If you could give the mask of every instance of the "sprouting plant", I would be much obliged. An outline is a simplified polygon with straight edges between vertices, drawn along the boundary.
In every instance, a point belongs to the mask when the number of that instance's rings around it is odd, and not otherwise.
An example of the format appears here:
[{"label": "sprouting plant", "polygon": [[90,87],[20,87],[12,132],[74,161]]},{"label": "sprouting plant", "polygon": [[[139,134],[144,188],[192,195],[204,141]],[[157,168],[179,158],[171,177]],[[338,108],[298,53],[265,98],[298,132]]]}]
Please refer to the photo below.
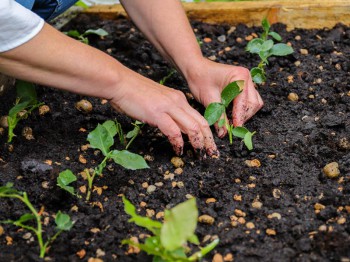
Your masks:
[{"label": "sprouting plant", "polygon": [[[118,132],[118,124],[111,120],[108,120],[102,124],[98,124],[98,125],[94,130],[89,133],[87,139],[90,143],[90,147],[95,149],[99,149],[102,153],[104,157],[101,163],[91,172],[87,169],[83,170],[87,176],[88,184],[88,189],[86,197],[87,202],[89,200],[91,195],[93,182],[96,175],[101,175],[106,165],[107,161],[111,159],[116,163],[127,169],[133,170],[147,168],[149,167],[143,157],[137,154],[132,153],[127,150],[112,150],[111,148],[114,143],[114,137]],[[71,170],[65,170],[59,174],[59,176],[57,179],[57,184],[63,189],[75,195],[74,190],[69,184],[75,181],[76,177]]]},{"label": "sprouting plant", "polygon": [[92,34],[97,35],[101,37],[107,36],[108,34],[108,32],[101,28],[99,28],[95,30],[93,29],[89,29],[84,32],[85,33],[80,33],[79,31],[75,30],[71,30],[67,32],[64,32],[65,34],[78,40],[83,43],[88,44],[89,44],[89,40],[87,36]]},{"label": "sprouting plant", "polygon": [[131,216],[129,222],[133,222],[137,225],[145,228],[153,233],[153,235],[146,238],[144,243],[137,243],[128,239],[122,241],[122,244],[127,244],[138,248],[154,256],[153,261],[161,262],[170,261],[195,261],[199,260],[216,247],[220,239],[216,239],[206,246],[188,257],[187,254],[191,251],[186,242],[199,246],[199,242],[198,238],[195,234],[195,230],[197,225],[198,215],[198,210],[196,204],[196,200],[193,198],[178,205],[169,210],[165,210],[164,223],[145,217],[139,216],[136,212],[135,206],[123,196],[124,209],[127,214]]},{"label": "sprouting plant", "polygon": [[16,84],[17,99],[14,106],[10,110],[7,118],[8,126],[8,143],[12,142],[12,140],[15,135],[14,130],[20,120],[26,119],[31,112],[43,104],[38,102],[35,88],[34,84],[24,81],[18,80]]},{"label": "sprouting plant", "polygon": [[134,129],[130,131],[126,134],[126,138],[129,139],[129,140],[125,148],[127,150],[135,139],[140,133],[142,128],[144,125],[145,124],[137,120],[132,124],[134,127]]},{"label": "sprouting plant", "polygon": [[[32,204],[29,199],[26,192],[20,192],[13,188],[13,183],[8,183],[4,186],[0,186],[0,197],[7,198],[11,198],[18,199],[24,203],[29,209],[32,213],[27,213],[22,215],[19,219],[14,221],[12,220],[1,221],[1,223],[13,224],[27,230],[31,231],[36,235],[38,242],[40,250],[40,257],[44,259],[47,249],[58,236],[64,231],[69,231],[72,227],[74,223],[71,220],[69,215],[61,213],[60,210],[56,215],[55,220],[57,232],[51,237],[44,241],[43,236],[43,231],[41,217],[42,219],[40,212],[37,211]],[[33,222],[34,219],[35,223],[27,223],[29,222]]]},{"label": "sprouting plant", "polygon": [[[265,17],[262,21],[262,27],[264,31],[259,38],[255,38],[250,41],[247,45],[246,50],[254,54],[258,54],[261,60],[257,67],[252,68],[251,71],[252,78],[255,83],[260,84],[266,81],[266,74],[264,68],[268,63],[268,58],[271,56],[285,56],[290,54],[294,52],[293,48],[283,43],[279,43],[275,44],[273,40],[280,41],[282,40],[281,36],[278,33],[270,31],[270,25],[267,19]],[[270,35],[273,39],[267,39]]]},{"label": "sprouting plant", "polygon": [[158,82],[162,85],[164,85],[167,80],[175,73],[178,72],[174,69],[171,69],[169,73]]},{"label": "sprouting plant", "polygon": [[218,126],[221,127],[225,126],[228,132],[230,144],[234,143],[233,142],[233,136],[235,136],[242,139],[244,143],[249,150],[253,150],[252,137],[255,133],[250,131],[244,127],[235,127],[227,121],[226,109],[229,105],[241,92],[240,86],[243,86],[243,81],[236,81],[230,83],[222,90],[221,97],[221,102],[216,102],[209,104],[205,111],[204,116],[207,121],[208,121],[209,125],[213,125],[214,123],[218,122]]}]

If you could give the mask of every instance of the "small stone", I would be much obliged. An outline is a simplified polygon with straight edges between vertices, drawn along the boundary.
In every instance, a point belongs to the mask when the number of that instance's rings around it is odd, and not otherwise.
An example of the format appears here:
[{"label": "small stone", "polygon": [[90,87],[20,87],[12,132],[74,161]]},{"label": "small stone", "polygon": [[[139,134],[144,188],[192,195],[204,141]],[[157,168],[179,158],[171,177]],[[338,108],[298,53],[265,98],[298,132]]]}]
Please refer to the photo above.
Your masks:
[{"label": "small stone", "polygon": [[298,94],[291,92],[293,93],[289,93],[288,96],[288,100],[291,101],[296,102],[300,99],[299,98]]},{"label": "small stone", "polygon": [[91,232],[95,234],[96,233],[100,232],[100,229],[98,228],[91,228],[90,231]]},{"label": "small stone", "polygon": [[26,240],[28,240],[32,237],[32,233],[28,232],[24,234],[22,238]]},{"label": "small stone", "polygon": [[155,211],[152,209],[146,209],[146,216],[150,218],[153,218],[151,217],[155,216]]},{"label": "small stone", "polygon": [[269,215],[268,216],[269,219],[277,218],[279,221],[281,219],[281,215],[278,213],[273,213]]},{"label": "small stone", "polygon": [[260,209],[261,208],[263,204],[262,203],[258,201],[254,201],[252,204],[252,207],[258,209]]},{"label": "small stone", "polygon": [[306,49],[301,49],[299,50],[302,55],[308,55],[308,50]]},{"label": "small stone", "polygon": [[99,257],[97,258],[105,256],[105,252],[101,249],[99,247],[96,251],[96,257]]},{"label": "small stone", "polygon": [[156,189],[156,186],[154,185],[149,185],[147,188],[147,193],[149,194],[153,193]]},{"label": "small stone", "polygon": [[184,165],[184,164],[183,160],[179,157],[174,157],[171,159],[171,163],[175,166],[173,167],[177,168],[181,167],[181,169]]},{"label": "small stone", "polygon": [[350,206],[345,206],[345,210],[350,214]]},{"label": "small stone", "polygon": [[223,257],[221,254],[217,253],[216,253],[213,258],[212,261],[213,262],[224,262]]},{"label": "small stone", "polygon": [[249,188],[255,188],[256,186],[256,184],[252,183],[251,183],[246,186]]},{"label": "small stone", "polygon": [[4,229],[1,225],[0,228],[0,236],[4,234]]},{"label": "small stone", "polygon": [[229,35],[233,33],[236,29],[236,27],[235,26],[231,26],[229,30],[227,31],[227,35]]},{"label": "small stone", "polygon": [[85,249],[81,249],[80,251],[76,252],[76,255],[81,259],[83,259],[85,257],[86,253]]},{"label": "small stone", "polygon": [[80,150],[82,151],[86,151],[90,148],[90,144],[84,144],[86,145],[81,145]]},{"label": "small stone", "polygon": [[289,75],[287,78],[288,83],[293,83],[294,81],[294,76],[293,75]]},{"label": "small stone", "polygon": [[203,40],[203,42],[208,43],[209,43],[213,40],[211,38],[207,37],[206,36]]},{"label": "small stone", "polygon": [[323,168],[323,170],[324,174],[329,178],[336,178],[340,175],[339,166],[337,162],[332,162],[328,164]]},{"label": "small stone", "polygon": [[6,116],[2,116],[0,119],[0,126],[4,128],[8,128],[8,119],[7,121],[8,117]]},{"label": "small stone", "polygon": [[269,235],[276,235],[276,231],[273,229],[266,229],[266,234]]},{"label": "small stone", "polygon": [[6,245],[12,245],[13,243],[13,238],[9,236],[7,236],[5,237],[6,243]]},{"label": "small stone", "polygon": [[86,164],[87,162],[86,158],[84,156],[80,154],[79,157],[79,162],[83,164]]},{"label": "small stone", "polygon": [[212,55],[208,57],[209,60],[214,61],[216,60],[216,56],[214,55]]},{"label": "small stone", "polygon": [[214,218],[210,216],[205,214],[206,215],[202,215],[198,217],[198,220],[200,223],[212,225],[215,221],[215,219]]},{"label": "small stone", "polygon": [[164,212],[160,211],[162,212],[158,212],[156,215],[156,218],[159,219],[163,218],[164,216]]},{"label": "small stone", "polygon": [[175,169],[174,172],[176,175],[181,175],[183,173],[183,169],[180,167],[179,167]]},{"label": "small stone", "polygon": [[340,217],[337,221],[337,223],[341,225],[346,223],[346,218],[344,217]]},{"label": "small stone", "polygon": [[301,40],[301,36],[300,35],[296,35],[298,36],[295,36],[295,40],[300,41]]},{"label": "small stone", "polygon": [[183,188],[184,186],[184,182],[180,181],[178,182],[177,182],[176,186],[179,188]]},{"label": "small stone", "polygon": [[234,258],[232,253],[229,253],[224,256],[224,261],[226,262],[230,262],[234,261]]},{"label": "small stone", "polygon": [[350,149],[350,144],[349,140],[345,137],[344,137],[340,139],[339,142],[339,147],[346,150],[349,149]]},{"label": "small stone", "polygon": [[254,229],[255,227],[254,223],[250,222],[247,222],[245,226],[249,229]]},{"label": "small stone", "polygon": [[226,40],[226,36],[225,35],[221,35],[217,38],[219,42],[225,42]]},{"label": "small stone", "polygon": [[327,226],[325,225],[321,225],[318,229],[319,231],[323,232],[327,231]]},{"label": "small stone", "polygon": [[50,112],[50,107],[47,105],[44,105],[40,106],[38,110],[39,110],[39,115],[43,116],[44,115]]},{"label": "small stone", "polygon": [[239,217],[237,221],[241,224],[242,224],[242,225],[246,223],[246,221],[243,217]]},{"label": "small stone", "polygon": [[194,196],[190,194],[187,194],[185,195],[186,199],[190,199],[194,198]]},{"label": "small stone", "polygon": [[279,199],[281,197],[282,193],[280,189],[273,189],[273,192],[272,193],[274,198]]},{"label": "small stone", "polygon": [[236,221],[232,221],[231,224],[233,227],[237,227],[238,226],[238,222]]},{"label": "small stone", "polygon": [[299,65],[300,67],[301,61],[298,60],[294,62],[294,65],[298,67]]},{"label": "small stone", "polygon": [[335,66],[335,67],[337,70],[341,70],[342,69],[340,64],[337,63]]},{"label": "small stone", "polygon": [[235,209],[234,212],[237,217],[245,217],[246,215],[246,213],[239,209]]},{"label": "small stone", "polygon": [[150,155],[144,155],[144,159],[147,161],[151,162],[154,161],[154,157]]},{"label": "small stone", "polygon": [[165,184],[162,182],[156,182],[155,185],[157,187],[161,187]]},{"label": "small stone", "polygon": [[49,188],[49,181],[44,181],[41,183],[42,187],[42,188],[47,189]]},{"label": "small stone", "polygon": [[88,260],[88,262],[104,262],[102,259],[98,258],[94,258],[90,257]]},{"label": "small stone", "polygon": [[227,52],[231,51],[231,47],[226,47],[225,46],[224,51]]},{"label": "small stone", "polygon": [[236,39],[237,44],[238,43],[242,43],[243,41],[243,39],[239,37],[237,38]]},{"label": "small stone", "polygon": [[246,42],[247,41],[251,41],[253,38],[253,36],[251,35],[249,35],[245,37]]},{"label": "small stone", "polygon": [[325,209],[325,206],[323,204],[317,203],[314,205],[314,209],[317,210],[321,210]]},{"label": "small stone", "polygon": [[87,113],[91,112],[93,107],[92,106],[91,102],[88,101],[88,100],[82,99],[84,100],[81,100],[75,104],[75,107],[80,111],[85,112],[83,113]]},{"label": "small stone", "polygon": [[140,203],[140,207],[142,208],[147,206],[147,203],[143,201],[141,202]]},{"label": "small stone", "polygon": [[258,159],[255,159],[251,160],[246,160],[245,163],[248,167],[260,167],[261,165],[260,161]]},{"label": "small stone", "polygon": [[147,189],[149,186],[147,182],[143,182],[142,184],[142,188]]},{"label": "small stone", "polygon": [[22,136],[26,138],[25,139],[29,140],[33,140],[34,138],[32,128],[31,128],[27,126],[23,128],[22,131]]},{"label": "small stone", "polygon": [[215,203],[217,200],[214,198],[209,198],[206,200],[206,204]]},{"label": "small stone", "polygon": [[308,96],[310,99],[314,99],[315,97],[316,96],[312,94]]},{"label": "small stone", "polygon": [[242,196],[241,195],[237,195],[235,194],[233,198],[235,201],[242,201]]}]

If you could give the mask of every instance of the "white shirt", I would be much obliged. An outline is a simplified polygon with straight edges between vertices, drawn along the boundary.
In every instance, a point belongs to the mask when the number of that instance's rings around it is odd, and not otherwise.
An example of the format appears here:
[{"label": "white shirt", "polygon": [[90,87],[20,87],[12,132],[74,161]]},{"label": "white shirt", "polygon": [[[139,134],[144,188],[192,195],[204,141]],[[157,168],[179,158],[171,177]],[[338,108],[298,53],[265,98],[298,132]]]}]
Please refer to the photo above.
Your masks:
[{"label": "white shirt", "polygon": [[44,20],[34,13],[24,7],[13,0],[0,0],[0,52],[4,52],[10,50],[19,46],[25,43],[30,40],[39,33],[42,28],[44,24]]}]

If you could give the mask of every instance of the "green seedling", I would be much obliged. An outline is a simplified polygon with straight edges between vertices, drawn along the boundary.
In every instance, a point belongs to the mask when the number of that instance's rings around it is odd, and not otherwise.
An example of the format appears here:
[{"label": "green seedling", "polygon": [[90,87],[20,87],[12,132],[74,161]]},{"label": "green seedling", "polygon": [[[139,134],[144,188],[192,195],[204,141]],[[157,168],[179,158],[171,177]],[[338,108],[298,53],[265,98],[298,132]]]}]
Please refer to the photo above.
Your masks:
[{"label": "green seedling", "polygon": [[51,237],[44,241],[43,236],[42,219],[41,215],[34,207],[31,203],[28,197],[26,192],[20,192],[13,188],[13,183],[8,183],[4,186],[0,186],[0,197],[5,198],[10,198],[17,199],[23,202],[29,209],[32,213],[27,213],[22,215],[19,219],[14,221],[12,220],[1,221],[1,223],[13,224],[27,230],[32,231],[36,235],[38,242],[40,250],[39,257],[43,259],[45,255],[48,248],[59,235],[64,231],[69,231],[72,227],[74,223],[71,220],[69,215],[61,213],[60,210],[56,215],[55,220],[57,232]]},{"label": "green seedling", "polygon": [[140,133],[142,128],[145,124],[137,120],[132,124],[134,127],[134,129],[130,131],[126,134],[126,138],[129,139],[129,140],[125,148],[127,150],[135,139]]},{"label": "green seedling", "polygon": [[178,72],[174,69],[171,69],[169,73],[158,82],[162,85],[164,85],[167,80],[175,73]]},{"label": "green seedling", "polygon": [[244,127],[235,127],[227,121],[226,109],[229,105],[241,92],[240,86],[243,87],[243,81],[236,81],[228,84],[223,90],[221,94],[221,102],[216,102],[209,104],[205,111],[204,116],[210,126],[218,122],[219,129],[224,126],[228,132],[230,144],[234,143],[233,142],[233,136],[235,136],[242,139],[244,143],[249,150],[253,150],[252,137],[255,133],[250,131]]},{"label": "green seedling", "polygon": [[124,209],[127,214],[131,216],[129,222],[133,222],[137,225],[146,229],[153,233],[153,235],[146,238],[144,243],[137,243],[128,239],[122,241],[122,244],[127,244],[138,248],[153,256],[153,262],[180,261],[195,261],[199,260],[216,247],[219,242],[219,239],[217,239],[193,254],[188,256],[190,249],[187,242],[199,246],[199,242],[198,238],[195,234],[198,218],[198,210],[196,205],[196,201],[194,198],[180,204],[169,210],[165,210],[164,223],[145,217],[139,216],[136,212],[136,208],[130,201],[123,197]]},{"label": "green seedling", "polygon": [[7,118],[8,126],[8,143],[12,142],[12,140],[15,135],[14,130],[20,120],[26,119],[31,112],[43,104],[38,102],[35,88],[34,84],[24,81],[18,80],[16,84],[17,98],[14,106],[10,110]]},{"label": "green seedling", "polygon": [[80,33],[79,31],[75,30],[71,30],[67,32],[64,32],[65,34],[78,40],[83,43],[88,44],[89,44],[89,40],[87,36],[90,35],[97,35],[101,37],[104,37],[108,35],[109,33],[103,29],[101,28],[95,30],[93,29],[89,29],[84,32],[85,33]]},{"label": "green seedling", "polygon": [[[87,176],[88,184],[88,189],[86,197],[86,200],[89,201],[91,196],[93,182],[96,175],[101,175],[105,167],[108,160],[112,160],[116,163],[127,169],[134,170],[140,169],[149,168],[149,167],[143,157],[137,154],[132,153],[127,150],[112,150],[111,148],[114,144],[114,137],[117,135],[119,126],[114,121],[108,120],[102,124],[98,124],[98,125],[94,130],[89,133],[87,139],[90,143],[90,147],[95,149],[99,149],[103,154],[104,158],[100,164],[91,172],[87,169],[84,170]],[[57,185],[63,189],[74,195],[78,194],[74,192],[74,188],[69,185],[73,182],[76,181],[76,177],[71,170],[65,170],[59,174],[59,176],[57,179]]]},{"label": "green seedling", "polygon": [[[270,25],[267,19],[265,17],[262,21],[262,27],[264,31],[259,38],[255,38],[250,41],[247,45],[246,50],[251,53],[259,56],[261,60],[257,67],[255,67],[250,70],[252,78],[255,83],[260,84],[266,81],[266,73],[264,68],[268,63],[268,58],[271,56],[285,56],[290,54],[294,52],[293,48],[283,43],[279,43],[275,44],[273,40],[279,41],[283,40],[278,33],[270,31]],[[272,40],[267,38],[272,37]]]}]

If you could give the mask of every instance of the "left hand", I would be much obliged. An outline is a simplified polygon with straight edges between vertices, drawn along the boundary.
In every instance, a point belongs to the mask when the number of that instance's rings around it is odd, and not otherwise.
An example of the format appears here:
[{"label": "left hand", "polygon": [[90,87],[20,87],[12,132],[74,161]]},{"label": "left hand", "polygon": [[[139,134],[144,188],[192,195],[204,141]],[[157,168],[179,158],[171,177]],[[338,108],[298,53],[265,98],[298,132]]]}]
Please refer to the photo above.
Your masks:
[{"label": "left hand", "polygon": [[[204,58],[191,72],[187,80],[192,93],[196,99],[206,107],[211,103],[216,102],[221,102],[221,91],[230,83],[239,80],[244,80],[244,88],[240,95],[236,97],[233,103],[232,118],[234,126],[241,126],[248,120],[263,106],[263,102],[257,90],[255,89],[249,70],[243,67],[237,66],[232,66],[213,62]],[[216,122],[215,126],[217,134],[220,138],[225,136],[227,132],[226,128],[224,127],[219,128]]]}]

